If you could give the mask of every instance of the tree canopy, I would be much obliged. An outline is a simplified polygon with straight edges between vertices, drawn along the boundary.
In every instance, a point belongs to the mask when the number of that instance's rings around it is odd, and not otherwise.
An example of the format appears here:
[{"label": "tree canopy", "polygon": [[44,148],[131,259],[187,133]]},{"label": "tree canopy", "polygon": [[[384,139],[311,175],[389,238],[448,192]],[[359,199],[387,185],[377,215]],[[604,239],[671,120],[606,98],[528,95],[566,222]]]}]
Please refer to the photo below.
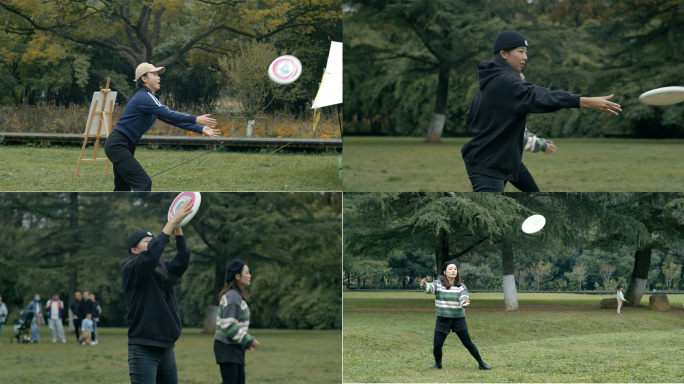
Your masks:
[{"label": "tree canopy", "polygon": [[[328,329],[341,328],[341,193],[203,193],[200,209],[195,218],[183,229],[192,252],[190,267],[176,288],[183,323],[188,326],[202,326],[208,306],[219,304],[217,295],[224,283],[226,265],[231,259],[239,257],[249,265],[254,279],[249,290],[254,326],[260,327],[303,329]],[[96,294],[103,308],[104,325],[124,326],[127,310],[121,286],[120,264],[128,255],[125,249],[126,236],[135,230],[147,230],[157,235],[165,224],[168,206],[176,195],[168,193],[137,194],[88,193],[7,193],[0,196],[0,293],[10,310],[17,314],[36,293],[48,298],[57,290],[68,305],[75,291],[87,290]],[[168,245],[162,258],[173,258],[175,248]]]},{"label": "tree canopy", "polygon": [[530,115],[528,126],[531,131],[545,137],[596,137],[606,135],[633,135],[645,137],[684,136],[684,105],[657,107],[641,104],[638,99],[639,94],[654,88],[677,85],[683,68],[681,40],[684,35],[684,4],[678,0],[567,0],[461,1],[435,0],[385,1],[365,0],[345,3],[344,25],[345,45],[345,119],[371,120],[376,130],[380,127],[391,134],[423,136],[434,142],[435,114],[444,114],[444,135],[466,135],[464,116],[478,88],[477,62],[493,58],[492,48],[499,31],[518,30],[529,40],[528,60],[524,72],[527,79],[536,85],[591,96],[615,95],[615,100],[622,105],[624,112],[618,119],[575,109],[544,115]]},{"label": "tree canopy", "polygon": [[[399,281],[405,277],[436,276],[442,272],[437,269],[447,260],[457,260],[463,277],[470,288],[501,289],[505,258],[502,254],[502,243],[510,243],[514,269],[508,273],[516,275],[518,286],[526,289],[569,290],[606,289],[614,289],[618,282],[625,285],[643,272],[634,264],[648,248],[648,262],[645,266],[649,289],[681,286],[682,276],[676,265],[684,264],[682,229],[684,225],[684,196],[680,193],[543,193],[524,194],[438,193],[346,193],[345,197],[344,248],[344,269],[349,286],[372,280],[376,287],[380,277],[386,281]],[[534,213],[545,215],[547,223],[543,230],[533,235],[524,235],[519,228],[525,218]]]},{"label": "tree canopy", "polygon": [[[18,102],[33,91],[47,91],[51,100],[66,104],[88,100],[90,93],[102,87],[107,77],[112,77],[112,87],[120,92],[126,99],[131,96],[134,70],[140,62],[148,62],[174,70],[165,76],[171,81],[183,79],[186,83],[174,89],[165,87],[161,90],[173,95],[179,103],[213,101],[217,96],[222,82],[217,70],[219,59],[238,55],[242,46],[255,42],[268,42],[278,49],[300,57],[308,73],[293,88],[301,88],[298,103],[303,103],[314,99],[302,91],[315,92],[326,61],[330,39],[341,39],[341,10],[336,0],[284,1],[280,0],[210,1],[142,1],[120,0],[74,1],[0,0],[0,15],[3,20],[0,31],[0,64],[2,77],[10,80],[0,91],[0,97]],[[187,82],[192,80],[201,91],[194,99],[184,98],[180,90],[189,88]]]}]

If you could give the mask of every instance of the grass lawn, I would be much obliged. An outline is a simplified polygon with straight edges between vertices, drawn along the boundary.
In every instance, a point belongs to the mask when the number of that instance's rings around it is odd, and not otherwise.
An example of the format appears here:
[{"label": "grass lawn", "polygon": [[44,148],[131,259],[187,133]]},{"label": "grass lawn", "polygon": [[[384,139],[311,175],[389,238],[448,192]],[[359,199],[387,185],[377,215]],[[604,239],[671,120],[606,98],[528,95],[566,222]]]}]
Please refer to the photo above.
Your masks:
[{"label": "grass lawn", "polygon": [[[127,340],[127,330],[123,328],[98,328],[101,342],[94,346],[82,346],[77,344],[73,334],[68,335],[67,344],[58,343],[52,344],[48,327],[41,327],[41,344],[10,344],[9,338],[13,333],[10,327],[3,328],[2,344],[0,351],[2,358],[0,373],[0,383],[128,383]],[[258,330],[249,330],[262,344],[261,349],[246,355],[246,381],[253,383],[339,383],[341,379],[341,334],[340,330],[324,331]],[[219,369],[215,362],[213,350],[213,335],[201,335],[200,329],[185,329],[176,345],[175,351],[180,383],[217,383],[221,381]]]},{"label": "grass lawn", "polygon": [[[684,140],[591,139],[567,139],[553,140],[559,149],[552,155],[524,152],[523,161],[534,177],[541,191],[609,191],[616,192],[639,191],[684,191]],[[466,192],[472,190],[461,156],[461,148],[470,138],[444,138],[440,144],[425,144],[423,138],[352,137],[344,137],[344,191],[447,191]],[[507,185],[506,191],[518,191],[511,185]]]},{"label": "grass lawn", "polygon": [[435,318],[434,297],[420,292],[344,292],[343,382],[377,383],[382,382],[421,383],[446,382],[684,382],[684,312],[681,308],[684,295],[668,295],[672,307],[669,313],[652,312],[647,309],[648,297],[642,299],[642,306],[623,309],[623,316],[617,316],[614,310],[598,310],[600,299],[613,295],[584,295],[541,293],[518,293],[520,311],[504,312],[503,293],[471,293],[472,308],[466,310],[470,335],[485,361],[492,366],[493,371],[479,371],[476,363],[454,334],[450,335],[444,345],[443,370],[427,370],[434,362],[432,351]]},{"label": "grass lawn", "polygon": [[[203,150],[186,151],[166,150],[154,150],[142,147],[136,150],[136,158],[152,178],[152,191],[201,190],[206,191],[342,191],[342,182],[339,177],[338,153],[304,154],[295,154],[279,152],[273,154],[230,152],[217,151],[159,175],[154,175],[208,152]],[[56,147],[42,148],[27,146],[4,146],[0,151],[0,191],[113,191],[113,175],[111,167],[109,177],[105,179],[105,162],[82,163],[77,180],[73,179],[81,148],[71,147]],[[92,157],[92,146],[85,153]],[[97,156],[104,157],[104,151],[100,149]]]}]

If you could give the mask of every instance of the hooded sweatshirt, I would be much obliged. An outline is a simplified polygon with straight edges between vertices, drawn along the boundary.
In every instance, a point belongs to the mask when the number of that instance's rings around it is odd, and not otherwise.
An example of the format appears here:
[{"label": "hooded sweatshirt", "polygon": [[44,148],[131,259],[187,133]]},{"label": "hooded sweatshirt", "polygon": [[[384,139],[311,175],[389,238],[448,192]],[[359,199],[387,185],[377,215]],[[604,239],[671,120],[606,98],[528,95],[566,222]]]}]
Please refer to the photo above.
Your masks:
[{"label": "hooded sweatshirt", "polygon": [[522,80],[512,68],[500,59],[498,63],[482,61],[478,63],[479,88],[466,115],[466,125],[475,136],[462,147],[462,157],[469,172],[477,173],[510,181],[516,181],[518,173],[525,169],[522,161],[524,132],[528,113],[544,113],[553,112],[563,108],[579,108],[580,95],[569,93],[565,91],[552,91],[546,88],[535,86],[529,82]]},{"label": "hooded sweatshirt", "polygon": [[[122,267],[122,273],[123,287],[129,310],[127,317],[129,345],[142,345],[166,348],[173,348],[181,333],[182,327],[176,298],[172,283],[164,279],[160,274],[154,271],[160,264],[161,255],[170,240],[170,236],[161,232],[148,243],[148,249],[140,253],[136,256],[123,262]],[[185,236],[176,236],[176,256],[171,260],[161,261],[165,266],[169,275],[179,279],[189,266],[190,256],[190,248],[186,245]]]}]

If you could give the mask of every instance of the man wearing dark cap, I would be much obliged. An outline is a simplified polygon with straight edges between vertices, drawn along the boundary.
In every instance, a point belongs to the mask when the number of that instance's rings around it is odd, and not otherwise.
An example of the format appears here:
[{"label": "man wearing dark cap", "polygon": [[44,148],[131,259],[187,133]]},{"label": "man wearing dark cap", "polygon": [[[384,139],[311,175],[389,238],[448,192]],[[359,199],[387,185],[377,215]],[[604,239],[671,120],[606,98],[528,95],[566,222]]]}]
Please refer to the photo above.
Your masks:
[{"label": "man wearing dark cap", "polygon": [[474,192],[503,192],[506,182],[510,182],[517,188],[524,192],[534,192],[540,190],[522,162],[524,132],[528,113],[549,113],[564,108],[591,108],[598,111],[617,115],[621,105],[608,101],[613,95],[602,97],[584,97],[564,91],[552,91],[546,88],[535,86],[521,78],[520,74],[527,61],[528,41],[518,31],[502,31],[496,39],[493,50],[495,57],[493,61],[482,61],[478,63],[479,88],[466,114],[466,125],[475,136],[462,147],[462,155]]},{"label": "man wearing dark cap", "polygon": [[[128,354],[129,372],[131,383],[178,383],[178,378],[174,347],[181,333],[182,327],[177,301],[173,287],[188,268],[190,260],[190,249],[187,245],[182,229],[176,226],[188,215],[192,212],[192,203],[180,209],[156,237],[146,231],[135,231],[126,239],[126,247],[130,257],[122,263],[122,284],[129,311],[126,319],[129,325],[128,336]],[[161,260],[161,256],[170,239],[171,233],[175,233],[177,253],[172,260]]]}]

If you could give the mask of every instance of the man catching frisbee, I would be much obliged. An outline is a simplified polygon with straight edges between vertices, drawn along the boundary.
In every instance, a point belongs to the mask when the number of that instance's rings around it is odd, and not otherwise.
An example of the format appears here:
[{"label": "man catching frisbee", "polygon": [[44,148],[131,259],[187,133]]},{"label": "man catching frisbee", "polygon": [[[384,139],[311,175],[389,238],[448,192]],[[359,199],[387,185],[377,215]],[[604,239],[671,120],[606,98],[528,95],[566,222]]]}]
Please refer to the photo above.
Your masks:
[{"label": "man catching frisbee", "polygon": [[495,61],[481,61],[478,65],[478,71],[480,86],[466,114],[466,124],[475,136],[462,147],[462,155],[474,192],[504,192],[505,182],[510,182],[524,192],[535,192],[539,190],[534,184],[519,185],[520,175],[528,173],[522,161],[523,148],[522,143],[528,113],[544,113],[553,112],[563,108],[589,108],[602,112],[616,115],[622,111],[620,105],[609,101],[614,95],[599,97],[584,97],[564,91],[552,91],[546,88],[535,86],[521,78],[520,74],[527,61],[527,41],[520,33],[513,31],[504,31],[499,34],[494,45]]},{"label": "man catching frisbee", "polygon": [[[135,231],[127,238],[126,246],[129,257],[123,261],[121,268],[123,289],[129,311],[127,315],[128,331],[128,362],[130,381],[137,384],[158,383],[178,384],[178,375],[174,347],[183,329],[174,288],[189,266],[191,253],[186,241],[182,228],[176,226],[192,212],[192,203],[176,212],[155,238],[151,232]],[[175,234],[176,256],[170,260],[162,260],[161,256],[173,233]]]},{"label": "man catching frisbee", "polygon": [[135,75],[136,92],[126,105],[123,115],[118,120],[115,128],[105,143],[105,153],[112,162],[114,171],[114,191],[151,191],[152,181],[140,164],[134,157],[137,142],[151,127],[157,118],[167,123],[183,129],[205,134],[215,138],[220,135],[220,130],[214,129],[217,121],[208,115],[195,116],[174,111],[165,106],[155,92],[160,89],[161,79],[159,75],[165,72],[165,67],[156,67],[148,63],[142,63],[137,67]]}]

